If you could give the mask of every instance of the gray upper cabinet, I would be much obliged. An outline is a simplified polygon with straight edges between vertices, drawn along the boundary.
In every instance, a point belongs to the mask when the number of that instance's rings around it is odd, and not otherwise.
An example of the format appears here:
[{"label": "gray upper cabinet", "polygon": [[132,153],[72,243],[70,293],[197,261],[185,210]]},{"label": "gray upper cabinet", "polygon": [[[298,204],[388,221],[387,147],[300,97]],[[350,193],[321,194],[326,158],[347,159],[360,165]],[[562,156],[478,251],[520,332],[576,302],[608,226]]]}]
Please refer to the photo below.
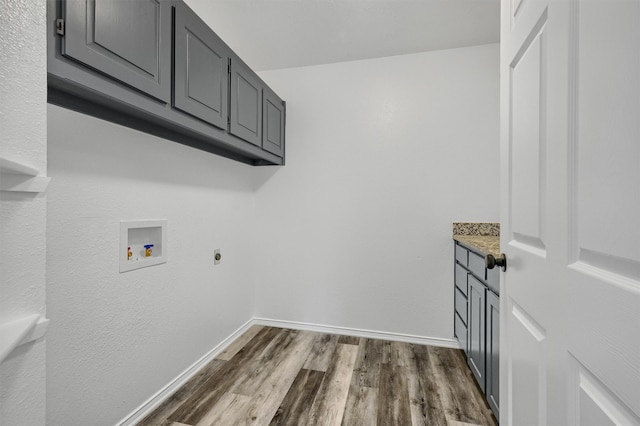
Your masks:
[{"label": "gray upper cabinet", "polygon": [[232,58],[230,69],[231,80],[230,115],[230,133],[246,141],[261,147],[262,137],[262,90],[263,84],[254,73],[236,58]]},{"label": "gray upper cabinet", "polygon": [[47,0],[47,102],[234,160],[257,166],[284,164],[285,104],[182,0]]},{"label": "gray upper cabinet", "polygon": [[274,92],[266,87],[263,92],[263,118],[262,145],[264,149],[278,156],[283,156],[284,152],[285,124],[285,104]]},{"label": "gray upper cabinet", "polygon": [[62,54],[116,80],[164,102],[169,102],[171,90],[171,6],[167,1],[159,0],[115,1],[111,0],[75,0],[65,2],[63,7],[64,27],[64,37],[62,45]]},{"label": "gray upper cabinet", "polygon": [[222,129],[226,129],[227,125],[228,103],[228,67],[230,52],[226,46],[197,15],[183,3],[178,3],[175,8],[174,41],[174,90],[173,103],[174,107]]}]

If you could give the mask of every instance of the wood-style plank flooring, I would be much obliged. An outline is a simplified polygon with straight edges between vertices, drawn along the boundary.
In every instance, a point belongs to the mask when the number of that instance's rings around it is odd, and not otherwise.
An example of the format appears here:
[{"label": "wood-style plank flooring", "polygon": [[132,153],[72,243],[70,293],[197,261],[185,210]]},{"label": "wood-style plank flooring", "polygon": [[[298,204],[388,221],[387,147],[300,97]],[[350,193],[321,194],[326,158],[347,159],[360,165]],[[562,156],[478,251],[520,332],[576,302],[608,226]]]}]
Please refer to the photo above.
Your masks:
[{"label": "wood-style plank flooring", "polygon": [[397,425],[401,426],[416,425],[496,425],[496,420],[472,376],[462,351],[437,347],[260,326],[253,326],[141,422],[138,426],[161,425],[165,426],[238,425]]}]

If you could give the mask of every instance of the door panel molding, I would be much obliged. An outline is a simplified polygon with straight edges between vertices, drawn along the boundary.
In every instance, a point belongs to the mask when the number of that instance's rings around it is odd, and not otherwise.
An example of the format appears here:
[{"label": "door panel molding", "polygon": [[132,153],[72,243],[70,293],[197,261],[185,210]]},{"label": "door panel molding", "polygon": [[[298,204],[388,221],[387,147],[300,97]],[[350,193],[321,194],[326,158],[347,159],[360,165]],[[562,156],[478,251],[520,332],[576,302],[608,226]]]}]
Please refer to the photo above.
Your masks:
[{"label": "door panel molding", "polygon": [[546,257],[545,231],[546,177],[546,123],[547,105],[545,69],[547,53],[545,31],[547,19],[546,8],[544,10],[509,64],[511,95],[510,99],[509,134],[510,176],[510,204],[509,209],[511,228],[511,239],[518,242],[522,248],[542,257]]},{"label": "door panel molding", "polygon": [[[546,330],[530,315],[511,298],[509,298],[509,314],[511,318],[509,325],[507,341],[511,347],[519,347],[518,351],[509,350],[509,355],[507,359],[508,383],[508,402],[509,424],[517,425],[526,424],[535,424],[542,425],[546,424],[546,400],[544,391],[546,387]],[[521,354],[520,358],[514,360],[513,356],[516,353]],[[531,401],[531,395],[537,395],[537,401]],[[532,393],[531,388],[537,390]]]},{"label": "door panel molding", "polygon": [[570,354],[571,384],[570,412],[572,417],[572,424],[607,425],[625,425],[640,424],[640,417],[633,412],[625,403],[616,396],[614,392],[572,354]]},{"label": "door panel molding", "polygon": [[[636,223],[640,213],[640,205],[637,201],[637,190],[640,177],[637,161],[640,156],[640,130],[637,113],[640,109],[640,61],[628,52],[636,52],[640,47],[640,30],[637,25],[637,19],[640,14],[640,2],[617,3],[615,9],[604,3],[572,0],[571,24],[572,41],[570,60],[569,86],[571,91],[569,102],[570,119],[569,128],[569,163],[570,205],[568,222],[570,226],[570,261],[579,270],[602,269],[602,275],[616,275],[633,279],[640,288],[640,229]],[[615,78],[603,78],[604,68],[615,67]]]}]

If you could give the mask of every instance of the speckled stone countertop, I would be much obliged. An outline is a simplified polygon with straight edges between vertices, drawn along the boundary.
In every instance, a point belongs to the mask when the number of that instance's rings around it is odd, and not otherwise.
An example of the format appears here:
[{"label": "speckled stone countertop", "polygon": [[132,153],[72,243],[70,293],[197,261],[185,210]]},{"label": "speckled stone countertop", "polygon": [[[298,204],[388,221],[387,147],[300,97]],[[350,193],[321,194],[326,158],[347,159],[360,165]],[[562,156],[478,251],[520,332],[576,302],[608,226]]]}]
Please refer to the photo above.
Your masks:
[{"label": "speckled stone countertop", "polygon": [[486,223],[464,222],[453,222],[453,239],[465,245],[478,251],[483,254],[491,254],[497,257],[500,253],[500,223]]}]

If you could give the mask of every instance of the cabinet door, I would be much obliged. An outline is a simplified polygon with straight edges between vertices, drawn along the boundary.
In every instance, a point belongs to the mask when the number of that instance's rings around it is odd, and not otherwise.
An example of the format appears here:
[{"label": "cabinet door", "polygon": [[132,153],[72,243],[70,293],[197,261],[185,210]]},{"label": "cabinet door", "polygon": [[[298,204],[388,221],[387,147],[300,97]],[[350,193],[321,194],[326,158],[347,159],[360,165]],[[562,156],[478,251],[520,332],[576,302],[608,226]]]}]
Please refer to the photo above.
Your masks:
[{"label": "cabinet door", "polygon": [[490,291],[487,291],[486,306],[487,304],[486,315],[486,387],[485,392],[490,406],[496,418],[499,418],[499,330],[500,304],[499,297]]},{"label": "cabinet door", "polygon": [[165,0],[116,1],[112,0],[75,0],[64,2],[65,33],[62,44],[62,54],[155,98],[169,103],[171,88],[171,5]]},{"label": "cabinet door", "polygon": [[468,281],[468,343],[469,347],[468,356],[468,363],[482,390],[485,391],[485,320],[486,308],[485,304],[486,292],[486,287],[474,277],[470,275]]},{"label": "cabinet door", "polygon": [[283,156],[284,150],[285,128],[285,104],[277,95],[267,88],[263,89],[263,121],[262,148],[278,156]]},{"label": "cabinet door", "polygon": [[236,59],[231,57],[231,91],[230,102],[231,108],[230,115],[230,133],[258,146],[261,146],[262,132],[262,84],[255,74],[249,69]]},{"label": "cabinet door", "polygon": [[181,1],[175,4],[175,14],[174,35],[175,39],[174,52],[174,87],[173,106],[206,122],[223,129],[227,129],[228,91],[228,64],[230,53],[227,47],[199,17]]}]

